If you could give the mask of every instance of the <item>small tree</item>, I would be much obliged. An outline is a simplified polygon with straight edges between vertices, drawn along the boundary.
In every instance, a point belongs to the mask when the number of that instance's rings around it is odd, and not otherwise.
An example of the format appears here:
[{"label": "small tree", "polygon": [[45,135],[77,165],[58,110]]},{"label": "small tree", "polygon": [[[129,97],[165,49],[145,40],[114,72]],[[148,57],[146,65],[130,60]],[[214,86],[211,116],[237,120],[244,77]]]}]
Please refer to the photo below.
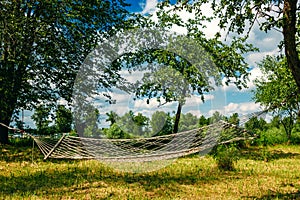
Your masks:
[{"label": "small tree", "polygon": [[228,122],[235,125],[239,125],[239,117],[238,113],[236,113],[232,114],[228,119]]},{"label": "small tree", "polygon": [[215,111],[211,117],[209,119],[209,123],[212,123],[210,124],[217,122],[221,120],[225,120],[226,119],[224,115],[222,115],[219,111]]},{"label": "small tree", "polygon": [[110,113],[106,113],[106,114],[108,118],[105,120],[108,121],[112,124],[110,124],[111,126],[116,123],[119,118],[118,114],[116,112],[112,111],[108,112]]},{"label": "small tree", "polygon": [[256,117],[252,117],[250,120],[245,123],[245,128],[249,131],[253,133],[258,133],[256,132],[261,131],[264,130],[266,128],[266,124],[267,124],[265,120],[261,118],[259,119]]},{"label": "small tree", "polygon": [[279,117],[281,123],[284,127],[287,137],[290,139],[292,129],[295,122],[299,116],[300,112],[300,101],[297,84],[293,78],[291,71],[287,66],[286,59],[281,57],[275,57],[267,56],[263,61],[258,64],[263,73],[265,78],[255,80],[256,89],[254,92],[254,97],[255,101],[265,106],[270,109],[273,113]]},{"label": "small tree", "polygon": [[50,119],[50,114],[51,108],[45,105],[40,105],[35,109],[34,113],[31,118],[35,121],[35,124],[40,135],[41,134],[46,134],[49,127],[50,122],[49,117]]},{"label": "small tree", "polygon": [[202,127],[208,125],[209,125],[209,119],[206,119],[205,116],[201,115],[200,119],[199,117],[199,122],[198,123],[200,127]]},{"label": "small tree", "polygon": [[173,126],[173,122],[172,118],[169,113],[166,113],[162,111],[155,111],[157,112],[153,113],[150,123],[152,130],[152,134],[157,136],[161,135],[165,135],[173,133],[172,132]]},{"label": "small tree", "polygon": [[190,113],[186,113],[188,114],[182,114],[181,119],[179,125],[179,130],[182,131],[190,130],[196,128],[197,128],[198,119],[197,116],[194,115]]},{"label": "small tree", "polygon": [[72,119],[72,115],[71,110],[67,108],[63,105],[58,105],[58,106],[56,110],[56,118],[55,122],[57,129],[58,132],[62,133],[66,133],[71,131],[72,129],[72,124],[73,120]]}]

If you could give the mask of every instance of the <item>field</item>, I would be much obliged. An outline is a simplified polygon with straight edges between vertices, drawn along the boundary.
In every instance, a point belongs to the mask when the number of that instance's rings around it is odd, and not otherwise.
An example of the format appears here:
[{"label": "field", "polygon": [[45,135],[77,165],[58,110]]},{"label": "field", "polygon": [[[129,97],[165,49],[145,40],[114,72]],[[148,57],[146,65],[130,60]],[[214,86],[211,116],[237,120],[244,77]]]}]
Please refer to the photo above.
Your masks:
[{"label": "field", "polygon": [[0,146],[0,199],[300,199],[300,146],[249,147],[241,151],[240,160],[236,163],[234,171],[227,171],[219,170],[214,159],[210,156],[202,157],[192,156],[176,160],[173,164],[154,172],[134,174],[116,171],[98,161],[86,160],[77,161],[55,160],[44,161],[36,148],[33,152],[31,148],[6,146]]}]

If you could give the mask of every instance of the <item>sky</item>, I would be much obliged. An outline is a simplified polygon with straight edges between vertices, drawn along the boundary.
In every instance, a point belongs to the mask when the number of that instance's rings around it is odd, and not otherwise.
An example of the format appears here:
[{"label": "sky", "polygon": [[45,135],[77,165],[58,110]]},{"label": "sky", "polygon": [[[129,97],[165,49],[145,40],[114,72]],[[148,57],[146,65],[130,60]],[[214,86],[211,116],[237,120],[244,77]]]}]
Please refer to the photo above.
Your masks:
[{"label": "sky", "polygon": [[[248,88],[246,88],[239,90],[233,85],[220,87],[216,87],[214,91],[206,95],[204,104],[199,97],[195,95],[188,99],[183,108],[183,113],[190,112],[198,116],[203,115],[207,117],[211,116],[216,110],[227,116],[237,112],[241,115],[250,113],[264,109],[259,104],[254,103],[252,90],[256,89],[253,80],[262,76],[261,70],[257,67],[257,63],[261,61],[266,55],[275,55],[280,53],[277,45],[282,39],[282,34],[274,30],[272,30],[267,33],[260,30],[257,23],[250,32],[248,42],[259,48],[259,52],[250,53],[244,56],[246,61],[249,65],[250,71],[249,81],[247,83]],[[109,108],[120,114],[123,114],[129,110],[132,110],[136,113],[140,112],[147,115],[157,110],[164,110],[170,112],[175,111],[177,107],[177,103],[175,102],[167,104],[163,107],[159,107],[157,101],[153,100],[149,104],[145,104],[141,99],[131,103],[130,97],[125,95],[117,98],[124,98],[114,107]],[[157,0],[142,0],[138,1],[134,0],[127,0],[128,3],[132,4],[130,11],[145,14],[153,14],[156,10]],[[207,28],[204,32],[208,38],[213,37],[214,34],[219,31],[216,19],[209,24],[207,24]],[[183,20],[187,20],[192,14],[183,11],[179,14]],[[203,12],[210,16],[212,12],[208,4],[207,6],[203,6]],[[184,33],[183,28],[174,27],[172,30],[179,33]],[[222,33],[222,38],[225,38],[225,32]]]},{"label": "sky", "polygon": [[[259,29],[257,24],[253,26],[249,36],[248,42],[259,48],[259,52],[250,53],[244,56],[246,61],[249,65],[251,70],[250,71],[249,81],[247,82],[248,88],[239,90],[233,85],[220,87],[216,87],[214,91],[205,95],[205,103],[202,102],[199,96],[193,95],[187,99],[186,103],[183,108],[183,113],[189,112],[198,116],[203,115],[207,117],[211,116],[216,110],[227,116],[237,112],[241,115],[254,112],[263,109],[259,104],[256,104],[252,98],[253,94],[251,91],[255,89],[253,81],[263,75],[257,66],[257,64],[267,55],[275,55],[279,53],[278,44],[282,39],[282,34],[274,30],[265,33]],[[151,100],[147,105],[143,99],[133,100],[133,96],[116,90],[112,92],[114,97],[118,102],[114,105],[107,106],[104,108],[102,107],[100,111],[104,116],[107,111],[112,110],[122,115],[132,109],[136,114],[140,112],[144,115],[149,116],[154,112],[160,110],[171,113],[176,111],[177,103],[173,102],[162,106],[155,100]],[[131,4],[129,11],[144,14],[153,14],[156,10],[157,0],[126,0],[126,2]],[[208,28],[204,32],[208,38],[213,37],[214,34],[219,31],[216,19],[210,23],[206,24]],[[32,112],[28,111],[25,111],[25,124],[34,127],[31,117]],[[126,78],[137,80],[141,75],[136,73],[124,75]],[[182,11],[179,15],[185,20],[192,16],[192,14]],[[208,5],[203,7],[203,12],[209,16],[212,12]],[[175,27],[171,30],[180,33],[185,33],[182,28]],[[222,38],[225,38],[225,32],[222,33]],[[102,123],[105,127],[108,124]]]}]

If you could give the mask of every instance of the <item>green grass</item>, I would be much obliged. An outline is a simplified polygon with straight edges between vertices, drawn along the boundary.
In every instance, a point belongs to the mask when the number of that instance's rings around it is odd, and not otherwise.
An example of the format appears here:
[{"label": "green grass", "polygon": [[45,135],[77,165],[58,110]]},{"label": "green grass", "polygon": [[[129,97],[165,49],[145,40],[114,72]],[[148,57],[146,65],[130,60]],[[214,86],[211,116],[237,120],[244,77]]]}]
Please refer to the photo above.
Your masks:
[{"label": "green grass", "polygon": [[[234,171],[227,171],[219,170],[214,159],[209,156],[202,158],[195,156],[178,159],[172,164],[157,171],[140,174],[127,173],[117,171],[97,161],[75,161],[55,160],[43,161],[42,157],[35,148],[34,155],[31,148],[6,146],[0,146],[0,199],[300,199],[300,146],[250,147],[242,150],[240,160],[236,163]],[[35,160],[32,162],[32,155]]]}]

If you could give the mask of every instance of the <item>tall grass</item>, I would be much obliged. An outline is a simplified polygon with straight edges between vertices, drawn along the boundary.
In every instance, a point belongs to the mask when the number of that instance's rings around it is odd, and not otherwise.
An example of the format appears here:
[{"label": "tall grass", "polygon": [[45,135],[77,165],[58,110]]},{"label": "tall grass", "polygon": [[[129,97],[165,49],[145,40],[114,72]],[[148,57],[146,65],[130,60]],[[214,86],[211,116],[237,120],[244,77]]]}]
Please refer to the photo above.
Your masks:
[{"label": "tall grass", "polygon": [[300,146],[249,147],[240,151],[240,158],[236,163],[234,171],[224,171],[219,169],[216,162],[211,156],[201,157],[197,155],[176,160],[173,164],[156,171],[140,174],[128,173],[117,171],[97,161],[89,160],[74,161],[70,160],[53,160],[43,161],[37,149],[34,149],[34,163],[31,159],[32,149],[24,147],[17,148],[10,146],[0,146],[0,199],[277,199],[295,199],[300,198]]}]

